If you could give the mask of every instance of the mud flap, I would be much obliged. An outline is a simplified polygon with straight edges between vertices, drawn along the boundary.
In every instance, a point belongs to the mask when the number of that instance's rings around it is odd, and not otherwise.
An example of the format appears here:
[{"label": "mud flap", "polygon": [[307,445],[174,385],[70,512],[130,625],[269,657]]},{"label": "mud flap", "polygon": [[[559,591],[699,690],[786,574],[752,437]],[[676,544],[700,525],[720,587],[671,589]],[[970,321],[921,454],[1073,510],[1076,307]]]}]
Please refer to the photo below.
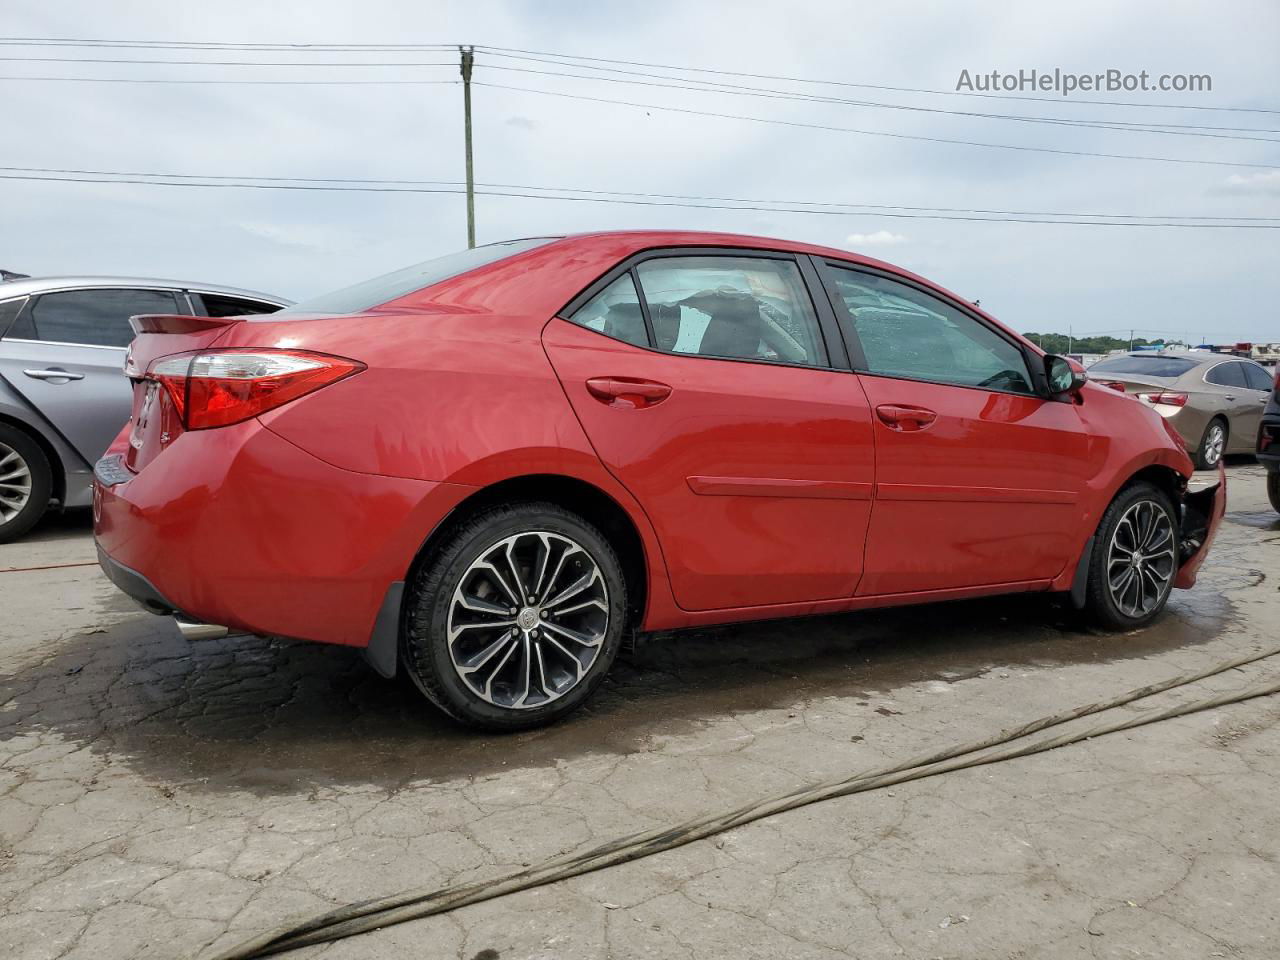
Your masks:
[{"label": "mud flap", "polygon": [[1078,610],[1084,608],[1086,602],[1089,567],[1096,539],[1096,535],[1089,537],[1083,550],[1077,566],[1069,595],[1073,606]]},{"label": "mud flap", "polygon": [[399,633],[403,595],[405,585],[403,581],[396,581],[389,586],[383,600],[367,645],[364,650],[364,658],[380,676],[389,679],[395,676],[398,664]]}]

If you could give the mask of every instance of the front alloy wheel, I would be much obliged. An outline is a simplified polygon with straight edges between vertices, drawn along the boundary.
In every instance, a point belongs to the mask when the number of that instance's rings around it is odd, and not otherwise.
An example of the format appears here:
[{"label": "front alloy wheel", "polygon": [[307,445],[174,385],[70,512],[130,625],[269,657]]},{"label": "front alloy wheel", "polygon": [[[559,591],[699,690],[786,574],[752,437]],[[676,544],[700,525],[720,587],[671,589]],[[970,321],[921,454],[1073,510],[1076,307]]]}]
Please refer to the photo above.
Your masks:
[{"label": "front alloy wheel", "polygon": [[1150,483],[1138,482],[1121,491],[1105,511],[1094,538],[1086,592],[1086,609],[1091,618],[1104,627],[1116,629],[1132,629],[1150,623],[1165,607],[1178,568],[1180,535],[1176,509],[1166,493]]},{"label": "front alloy wheel", "polygon": [[1166,598],[1176,567],[1176,556],[1174,526],[1168,513],[1155,500],[1143,499],[1127,508],[1114,528],[1108,550],[1107,583],[1112,601],[1118,609],[1128,617],[1140,619],[1155,611]]},{"label": "front alloy wheel", "polygon": [[463,523],[432,550],[432,559],[413,577],[401,656],[414,682],[430,700],[454,718],[469,724],[496,730],[524,729],[550,722],[575,709],[596,689],[620,648],[627,610],[626,587],[617,553],[599,531],[584,519],[551,503],[523,503],[492,508]]}]

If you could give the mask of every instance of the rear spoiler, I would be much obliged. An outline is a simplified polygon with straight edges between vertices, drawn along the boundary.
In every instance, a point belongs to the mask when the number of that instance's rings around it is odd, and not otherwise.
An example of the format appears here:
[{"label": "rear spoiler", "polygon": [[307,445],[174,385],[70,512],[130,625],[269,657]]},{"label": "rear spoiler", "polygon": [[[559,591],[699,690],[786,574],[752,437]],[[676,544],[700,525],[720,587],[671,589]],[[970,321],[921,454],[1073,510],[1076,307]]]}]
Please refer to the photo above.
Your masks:
[{"label": "rear spoiler", "polygon": [[242,317],[228,317],[224,318],[201,316],[154,314],[130,316],[129,322],[135,334],[153,333],[160,334],[185,334],[209,330],[231,325],[241,321]]}]

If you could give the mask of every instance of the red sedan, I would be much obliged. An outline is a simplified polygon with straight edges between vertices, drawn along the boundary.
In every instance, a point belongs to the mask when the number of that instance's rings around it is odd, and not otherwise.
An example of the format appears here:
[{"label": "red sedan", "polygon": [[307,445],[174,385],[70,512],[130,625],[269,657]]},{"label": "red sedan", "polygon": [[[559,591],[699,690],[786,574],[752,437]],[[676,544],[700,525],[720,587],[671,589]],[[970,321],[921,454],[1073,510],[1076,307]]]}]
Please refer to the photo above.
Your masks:
[{"label": "red sedan", "polygon": [[230,629],[360,647],[386,677],[403,665],[430,700],[457,719],[499,730],[535,726],[570,712],[590,695],[612,663],[626,633],[1027,591],[1062,591],[1109,628],[1141,627],[1160,613],[1172,588],[1191,586],[1225,506],[1223,484],[1187,494],[1193,463],[1165,421],[1142,403],[1086,381],[1080,368],[1042,351],[963,299],[894,266],[839,250],[761,238],[700,233],[622,232],[502,242],[427,262],[261,317],[138,316],[126,373],[135,381],[133,417],[96,471],[95,516],[100,562],[112,581],[153,611],[175,615],[188,633]]}]

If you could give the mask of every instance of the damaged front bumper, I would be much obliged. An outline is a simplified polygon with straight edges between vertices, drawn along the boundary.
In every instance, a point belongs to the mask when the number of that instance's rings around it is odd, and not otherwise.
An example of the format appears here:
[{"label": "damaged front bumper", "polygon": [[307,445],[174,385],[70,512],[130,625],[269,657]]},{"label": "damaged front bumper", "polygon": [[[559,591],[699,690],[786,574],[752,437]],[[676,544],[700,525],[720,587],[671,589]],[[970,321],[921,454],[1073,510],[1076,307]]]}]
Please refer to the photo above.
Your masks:
[{"label": "damaged front bumper", "polygon": [[1195,585],[1198,572],[1206,557],[1225,512],[1226,504],[1226,474],[1221,462],[1217,468],[1217,481],[1207,486],[1188,492],[1183,499],[1183,515],[1181,525],[1180,565],[1172,586],[1182,589],[1187,589]]}]

